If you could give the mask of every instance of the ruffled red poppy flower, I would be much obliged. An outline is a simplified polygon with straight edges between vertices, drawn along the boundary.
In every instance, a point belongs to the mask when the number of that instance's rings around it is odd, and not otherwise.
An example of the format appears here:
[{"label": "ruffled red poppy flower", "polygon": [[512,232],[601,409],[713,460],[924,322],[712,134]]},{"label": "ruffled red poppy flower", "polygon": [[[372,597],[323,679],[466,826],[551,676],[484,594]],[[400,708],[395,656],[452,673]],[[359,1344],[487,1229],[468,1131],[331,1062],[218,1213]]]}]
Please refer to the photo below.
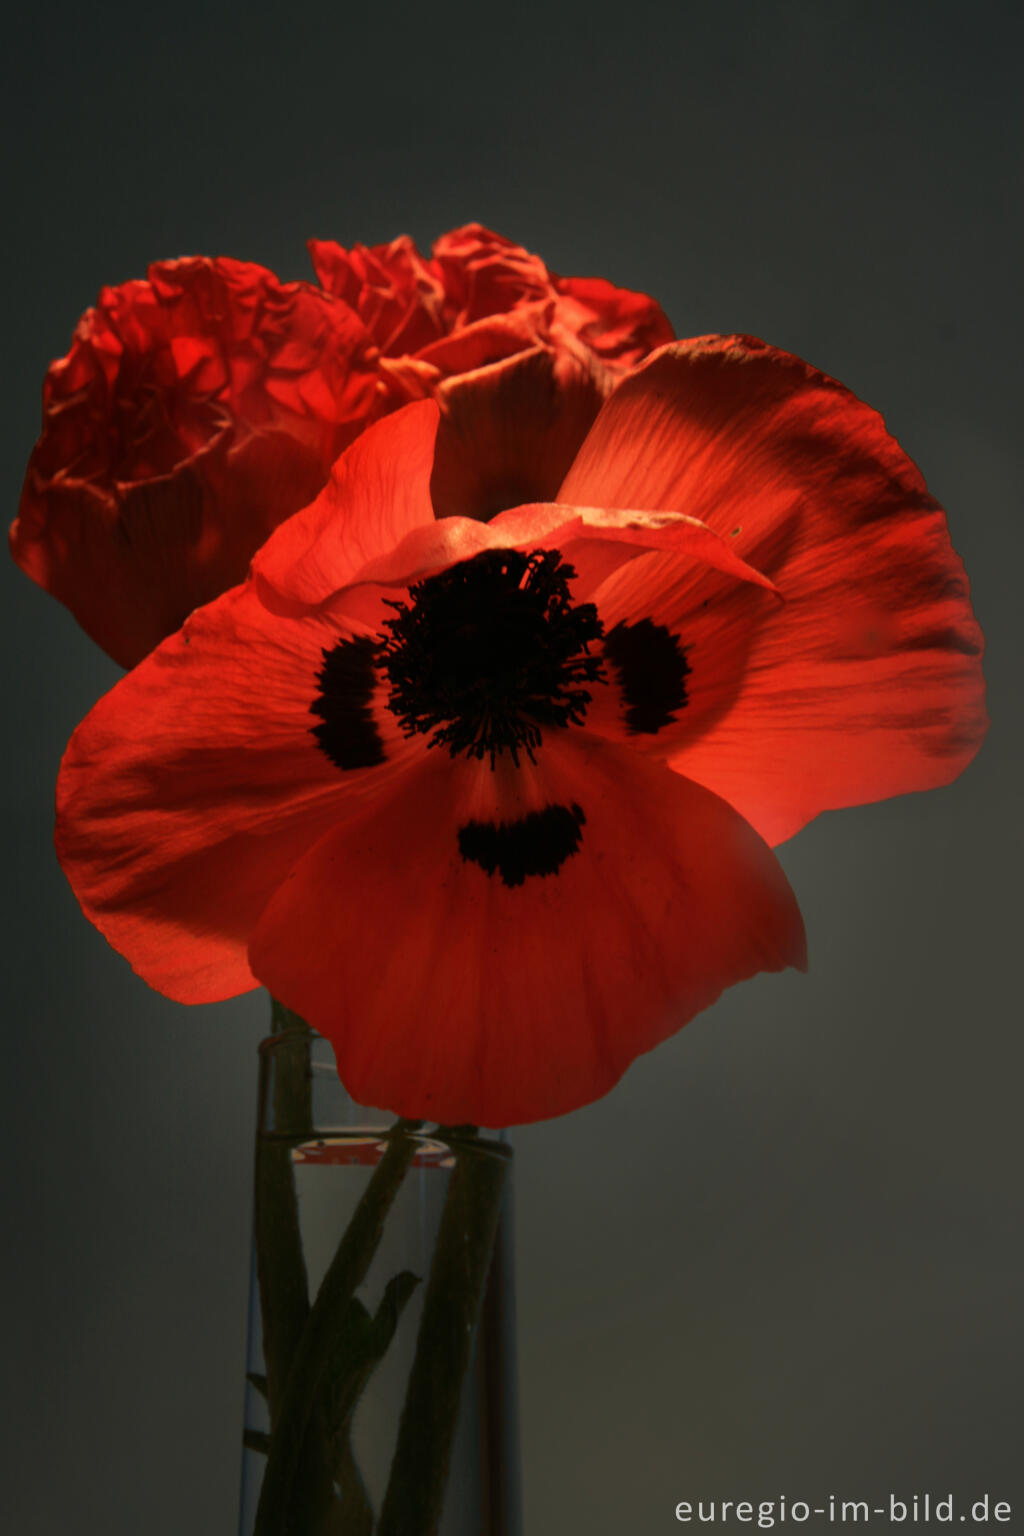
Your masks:
[{"label": "ruffled red poppy flower", "polygon": [[345,306],[307,283],[281,283],[263,267],[232,260],[196,258],[151,265],[148,279],[106,289],[78,324],[70,352],[51,366],[44,385],[44,430],[30,460],[11,544],[13,556],[29,575],[67,605],[90,635],[118,662],[129,667],[178,627],[190,611],[243,578],[253,552],[276,525],[316,495],[340,452],[361,429],[377,398],[372,348],[358,319]]},{"label": "ruffled red poppy flower", "polygon": [[372,426],[340,459],[319,499],[276,531],[254,562],[249,581],[201,610],[98,704],[69,744],[59,783],[58,853],[86,913],[152,985],[183,1002],[221,999],[261,982],[333,1041],[342,1080],[357,1099],[412,1116],[500,1125],[563,1113],[607,1091],[628,1065],[739,979],[806,960],[798,905],[769,846],[824,809],[948,782],[973,755],[985,731],[980,636],[941,511],[874,411],[799,360],[744,338],[708,338],[664,348],[621,383],[601,412],[555,502],[513,508],[490,521],[435,519],[430,492],[438,408],[425,401]]},{"label": "ruffled red poppy flower", "polygon": [[[485,509],[553,495],[609,388],[625,367],[673,334],[655,302],[596,280],[554,278],[537,258],[475,225],[442,238],[426,262],[407,238],[371,250],[312,243],[324,287],[282,282],[262,267],[223,258],[198,258],[154,264],[147,279],[102,290],[97,306],[82,316],[69,354],[52,365],[44,385],[44,432],[31,457],[10,547],[22,569],[66,604],[93,638],[124,666],[133,665],[198,606],[244,578],[250,557],[272,529],[318,494],[336,457],[368,423],[413,398],[440,393],[448,426],[437,466],[436,498],[442,510]],[[465,387],[469,374],[475,391],[499,404],[487,433]]]}]

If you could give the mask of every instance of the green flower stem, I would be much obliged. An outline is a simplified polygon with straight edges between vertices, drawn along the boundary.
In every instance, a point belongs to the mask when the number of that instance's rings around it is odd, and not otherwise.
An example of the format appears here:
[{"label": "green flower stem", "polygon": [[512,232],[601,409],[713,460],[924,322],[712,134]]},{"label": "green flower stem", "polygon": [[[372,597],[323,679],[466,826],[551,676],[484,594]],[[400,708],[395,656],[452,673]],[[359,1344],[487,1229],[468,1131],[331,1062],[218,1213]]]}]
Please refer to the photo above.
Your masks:
[{"label": "green flower stem", "polygon": [[440,1522],[463,1385],[493,1252],[510,1154],[506,1148],[484,1142],[462,1130],[440,1135],[454,1150],[456,1161],[450,1180],[426,1293],[414,1360],[402,1414],[396,1448],[376,1536],[435,1536]]},{"label": "green flower stem", "polygon": [[476,1357],[480,1365],[481,1393],[480,1403],[482,1464],[487,1470],[481,1509],[482,1530],[490,1536],[510,1536],[518,1527],[514,1506],[513,1462],[517,1454],[510,1443],[514,1436],[513,1423],[508,1416],[514,1392],[514,1365],[509,1358],[505,1324],[506,1315],[512,1306],[510,1264],[511,1212],[503,1212],[497,1231],[488,1279],[477,1328]]},{"label": "green flower stem", "polygon": [[[271,1135],[259,1135],[256,1148],[255,1232],[266,1376],[258,1387],[266,1398],[272,1431],[278,1421],[291,1363],[309,1315],[308,1283],[299,1221],[292,1152],[296,1142],[313,1135],[312,1076],[310,1050],[313,1033],[300,1017],[272,999],[272,1061],[269,1078],[272,1103],[260,1106],[260,1126],[271,1128]],[[302,1528],[321,1536],[348,1536],[334,1492],[331,1438],[321,1405],[317,1404],[302,1456],[301,1485]],[[247,1448],[269,1454],[272,1437],[247,1438]]]},{"label": "green flower stem", "polygon": [[302,1018],[271,998],[271,1030],[273,1035],[288,1037],[288,1048],[279,1047],[275,1055],[274,1088],[274,1130],[282,1134],[304,1135],[311,1131],[313,1122],[312,1079],[310,1048],[314,1033]]},{"label": "green flower stem", "polygon": [[311,1536],[308,1525],[302,1523],[304,1447],[315,1407],[319,1403],[331,1360],[344,1350],[356,1318],[351,1305],[355,1291],[364,1279],[379,1245],[385,1219],[419,1146],[412,1132],[419,1122],[399,1121],[388,1134],[388,1145],[339,1244],[295,1348],[276,1420],[254,1528],[254,1536]]},{"label": "green flower stem", "polygon": [[261,1104],[260,1125],[272,1124],[277,1140],[258,1135],[256,1149],[254,1227],[266,1367],[268,1406],[272,1428],[276,1423],[291,1362],[309,1312],[308,1287],[299,1223],[290,1138],[301,1138],[312,1131],[311,1031],[303,1021],[272,999],[272,1030],[281,1040],[275,1047],[270,1077],[273,1100],[272,1117]]}]

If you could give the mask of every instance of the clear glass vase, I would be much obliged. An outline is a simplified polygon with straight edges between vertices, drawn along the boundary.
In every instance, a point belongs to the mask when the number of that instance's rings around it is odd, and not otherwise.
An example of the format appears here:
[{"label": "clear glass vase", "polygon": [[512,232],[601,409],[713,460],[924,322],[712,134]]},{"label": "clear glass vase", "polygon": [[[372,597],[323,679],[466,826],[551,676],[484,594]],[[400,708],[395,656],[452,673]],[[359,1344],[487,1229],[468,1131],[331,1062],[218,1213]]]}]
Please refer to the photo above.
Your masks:
[{"label": "clear glass vase", "polygon": [[354,1104],[340,1085],[330,1044],[275,1004],[275,1033],[262,1042],[255,1170],[254,1236],[239,1536],[519,1536],[511,1238],[510,1148],[502,1140],[479,1135],[472,1127],[436,1127],[404,1122]]}]

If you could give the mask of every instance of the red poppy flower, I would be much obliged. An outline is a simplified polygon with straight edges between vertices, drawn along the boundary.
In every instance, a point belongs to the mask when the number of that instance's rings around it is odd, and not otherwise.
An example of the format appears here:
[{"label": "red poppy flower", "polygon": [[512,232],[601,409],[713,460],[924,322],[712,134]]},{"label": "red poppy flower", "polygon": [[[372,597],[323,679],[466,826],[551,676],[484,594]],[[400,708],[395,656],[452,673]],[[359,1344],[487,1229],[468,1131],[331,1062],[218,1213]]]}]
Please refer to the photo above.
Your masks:
[{"label": "red poppy flower", "polygon": [[799,360],[744,338],[708,338],[665,348],[629,376],[606,403],[554,503],[512,508],[489,522],[435,518],[430,498],[438,408],[421,402],[372,427],[345,453],[316,502],[278,529],[255,560],[249,581],[203,609],[100,702],[71,740],[59,784],[58,852],[86,913],[150,983],[184,1002],[220,999],[261,981],[333,1041],[343,1081],[356,1098],[413,1116],[497,1125],[557,1115],[608,1091],[627,1065],[741,978],[804,963],[803,923],[770,847],[823,809],[950,781],[974,754],[985,730],[979,635],[941,511],[874,411]]},{"label": "red poppy flower", "polygon": [[[218,257],[156,263],[145,280],[102,290],[97,306],[82,317],[68,355],[51,366],[44,387],[44,430],[30,461],[10,547],[21,568],[68,606],[91,636],[119,662],[132,666],[198,606],[244,578],[250,557],[272,529],[318,494],[336,457],[368,423],[413,398],[441,393],[449,427],[438,459],[436,497],[442,510],[488,509],[554,493],[613,381],[628,365],[673,334],[655,302],[596,280],[554,278],[538,259],[476,225],[441,239],[427,262],[406,238],[371,250],[312,243],[326,291],[305,283],[283,283],[262,267]],[[496,398],[501,412],[486,434],[463,386],[469,371],[480,394]]]},{"label": "red poppy flower", "polygon": [[361,428],[376,399],[376,373],[365,329],[348,308],[306,283],[283,284],[262,267],[227,259],[197,258],[151,265],[148,279],[105,289],[79,322],[69,355],[51,365],[44,387],[44,430],[30,461],[10,548],[25,572],[69,606],[88,633],[123,666],[134,664],[197,607],[243,578],[252,553],[279,522],[317,495],[336,456]]}]

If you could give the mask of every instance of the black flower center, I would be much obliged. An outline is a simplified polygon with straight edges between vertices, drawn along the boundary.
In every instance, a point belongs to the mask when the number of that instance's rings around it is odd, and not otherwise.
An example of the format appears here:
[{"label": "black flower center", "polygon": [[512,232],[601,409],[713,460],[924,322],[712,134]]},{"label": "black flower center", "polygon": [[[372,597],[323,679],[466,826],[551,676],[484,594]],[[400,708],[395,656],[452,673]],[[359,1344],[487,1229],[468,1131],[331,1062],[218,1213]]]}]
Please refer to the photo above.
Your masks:
[{"label": "black flower center", "polygon": [[388,703],[407,736],[419,731],[430,736],[429,746],[446,744],[451,754],[494,759],[507,750],[517,765],[521,749],[532,759],[544,726],[564,727],[582,723],[591,695],[586,685],[602,679],[600,658],[589,655],[589,646],[604,633],[594,604],[572,604],[568,583],[577,573],[554,551],[489,550],[411,586],[408,603],[391,602],[396,614],[384,627],[390,632],[378,659],[392,685]]}]

